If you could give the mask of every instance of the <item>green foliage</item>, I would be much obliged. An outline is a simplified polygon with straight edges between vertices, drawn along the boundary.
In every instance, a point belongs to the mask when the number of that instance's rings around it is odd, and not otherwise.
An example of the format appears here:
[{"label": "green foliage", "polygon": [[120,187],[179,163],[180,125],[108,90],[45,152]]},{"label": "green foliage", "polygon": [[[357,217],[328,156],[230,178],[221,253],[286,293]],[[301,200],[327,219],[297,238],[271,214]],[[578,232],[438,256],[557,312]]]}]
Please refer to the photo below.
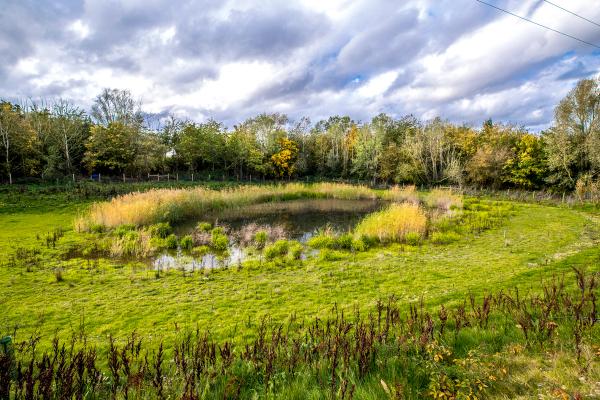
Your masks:
[{"label": "green foliage", "polygon": [[419,234],[415,232],[410,232],[406,234],[404,239],[407,244],[409,245],[416,246],[420,244],[422,240],[422,236]]},{"label": "green foliage", "polygon": [[288,254],[292,260],[300,260],[302,257],[303,252],[304,248],[301,243],[300,243],[296,241],[290,241],[289,243],[289,247]]},{"label": "green foliage", "polygon": [[126,234],[136,229],[136,226],[132,224],[122,224],[113,231],[113,234],[118,237],[122,237]]},{"label": "green foliage", "polygon": [[210,247],[206,246],[207,245],[203,245],[201,246],[197,246],[192,248],[192,254],[197,257],[201,257],[209,253],[210,253]]},{"label": "green foliage", "polygon": [[445,232],[433,232],[430,237],[431,242],[435,244],[445,245],[460,240],[461,236],[457,233],[452,231],[449,231]]},{"label": "green foliage", "polygon": [[318,233],[310,238],[307,242],[307,246],[317,249],[328,248],[332,248],[335,243],[335,238],[327,233]]},{"label": "green foliage", "polygon": [[256,232],[253,238],[253,242],[255,246],[258,250],[260,250],[264,249],[268,239],[268,235],[266,231],[259,231],[257,232]]},{"label": "green foliage", "polygon": [[290,243],[286,240],[278,240],[272,244],[265,247],[264,252],[265,258],[268,260],[272,260],[279,257],[283,257],[287,255],[290,248]]},{"label": "green foliage", "polygon": [[212,224],[207,222],[199,222],[197,225],[196,229],[202,232],[210,232],[212,229]]},{"label": "green foliage", "polygon": [[165,244],[168,249],[177,249],[178,245],[178,239],[176,235],[174,234],[169,234],[165,239]]},{"label": "green foliage", "polygon": [[166,223],[159,223],[149,226],[148,230],[149,230],[150,234],[152,237],[161,238],[167,238],[172,232],[172,228],[169,223],[164,222]]},{"label": "green foliage", "polygon": [[211,242],[210,246],[217,251],[226,251],[229,245],[229,240],[227,236],[223,233],[224,231],[221,227],[213,229],[211,236]]},{"label": "green foliage", "polygon": [[191,235],[186,235],[182,237],[179,243],[180,246],[182,250],[184,250],[189,251],[193,249],[194,243],[193,239]]}]

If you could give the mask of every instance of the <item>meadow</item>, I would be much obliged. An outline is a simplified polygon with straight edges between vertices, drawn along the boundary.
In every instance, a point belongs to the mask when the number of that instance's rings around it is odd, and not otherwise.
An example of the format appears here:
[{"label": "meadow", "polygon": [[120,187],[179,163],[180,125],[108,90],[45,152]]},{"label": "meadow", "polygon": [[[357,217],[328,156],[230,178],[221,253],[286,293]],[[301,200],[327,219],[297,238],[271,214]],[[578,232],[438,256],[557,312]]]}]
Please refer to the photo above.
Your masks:
[{"label": "meadow", "polygon": [[[466,195],[448,188],[419,192],[413,186],[382,189],[327,183],[308,185],[167,184],[157,185],[80,185],[72,187],[27,187],[0,192],[0,282],[0,335],[12,335],[12,350],[0,354],[0,397],[99,398],[513,398],[594,398],[600,396],[600,337],[596,304],[598,274],[600,270],[600,213],[595,205],[513,201],[488,196]],[[247,258],[218,268],[183,268],[157,269],[151,261],[159,255],[176,253],[192,258],[209,253],[225,259],[240,232],[205,218],[210,214],[241,216],[248,207],[256,212],[285,209],[286,203],[303,211],[306,203],[294,206],[296,200],[380,201],[381,208],[363,217],[352,230],[340,232],[325,225],[304,241],[276,234],[262,225],[246,233]],[[190,232],[177,232],[178,225],[192,221]]]}]

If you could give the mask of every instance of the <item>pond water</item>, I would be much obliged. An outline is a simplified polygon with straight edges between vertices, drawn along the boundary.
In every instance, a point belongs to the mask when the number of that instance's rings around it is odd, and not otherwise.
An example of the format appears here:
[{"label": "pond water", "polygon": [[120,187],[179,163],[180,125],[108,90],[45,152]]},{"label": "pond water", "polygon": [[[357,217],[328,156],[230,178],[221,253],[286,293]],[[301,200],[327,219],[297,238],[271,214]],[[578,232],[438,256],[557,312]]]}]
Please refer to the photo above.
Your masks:
[{"label": "pond water", "polygon": [[[192,271],[197,269],[225,267],[239,264],[249,256],[245,248],[248,241],[257,230],[271,230],[271,236],[297,240],[304,243],[319,230],[327,228],[337,232],[346,232],[352,230],[357,223],[366,215],[382,208],[386,203],[379,200],[350,200],[328,199],[312,199],[258,204],[224,211],[220,213],[207,216],[204,220],[215,225],[226,227],[231,244],[227,252],[223,255],[209,253],[199,257],[194,257],[180,253],[165,253],[153,260],[153,268],[158,269],[165,269],[176,268]],[[199,221],[191,221],[176,227],[176,234],[182,235],[191,233]],[[302,257],[310,256],[306,254]]]}]

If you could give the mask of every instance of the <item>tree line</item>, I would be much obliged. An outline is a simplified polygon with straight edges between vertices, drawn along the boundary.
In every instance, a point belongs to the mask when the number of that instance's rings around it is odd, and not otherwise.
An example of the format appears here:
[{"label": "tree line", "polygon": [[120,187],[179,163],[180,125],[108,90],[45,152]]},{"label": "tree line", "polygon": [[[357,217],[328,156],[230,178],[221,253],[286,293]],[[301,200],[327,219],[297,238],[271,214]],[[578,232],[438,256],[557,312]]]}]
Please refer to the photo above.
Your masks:
[{"label": "tree line", "polygon": [[127,90],[106,89],[96,97],[89,112],[66,100],[59,100],[50,104],[30,102],[19,104],[4,101],[0,103],[0,148],[2,152],[1,171],[4,181],[11,183],[17,178],[34,177],[45,179],[94,173],[136,176],[185,172],[204,177],[226,176],[241,179],[255,178],[284,179],[312,177],[354,179],[391,183],[411,183],[423,185],[467,185],[495,188],[550,189],[555,191],[598,190],[598,175],[600,171],[600,78],[581,80],[556,107],[553,126],[537,135],[521,127],[486,120],[479,129],[438,119],[422,121],[410,115],[396,119],[381,113],[367,122],[357,122],[346,116],[335,116],[313,123],[305,117],[295,122],[282,113],[262,113],[229,129],[215,119],[200,123],[173,117],[150,118]]}]

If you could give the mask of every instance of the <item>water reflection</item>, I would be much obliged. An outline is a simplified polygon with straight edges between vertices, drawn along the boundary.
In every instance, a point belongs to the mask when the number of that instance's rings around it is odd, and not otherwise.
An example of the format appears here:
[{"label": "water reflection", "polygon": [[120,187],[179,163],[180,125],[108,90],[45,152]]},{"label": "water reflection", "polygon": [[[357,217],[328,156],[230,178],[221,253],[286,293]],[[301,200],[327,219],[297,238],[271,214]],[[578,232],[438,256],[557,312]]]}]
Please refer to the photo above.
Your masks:
[{"label": "water reflection", "polygon": [[[285,239],[293,239],[305,243],[321,229],[327,228],[341,233],[351,230],[367,214],[380,209],[386,204],[382,201],[374,200],[311,199],[313,200],[298,200],[252,205],[241,208],[227,210],[218,214],[208,216],[205,220],[218,225],[227,227],[231,243],[228,249],[224,254],[214,253],[208,253],[196,257],[180,252],[163,254],[153,260],[152,267],[157,270],[178,269],[189,271],[227,267],[239,265],[251,256],[245,245],[248,241],[243,239],[240,233],[245,231],[250,225],[259,226],[282,227]],[[178,235],[188,234],[192,232],[199,221],[195,221],[177,227],[176,231]],[[315,251],[305,250],[302,255],[301,259],[316,255]]]}]

